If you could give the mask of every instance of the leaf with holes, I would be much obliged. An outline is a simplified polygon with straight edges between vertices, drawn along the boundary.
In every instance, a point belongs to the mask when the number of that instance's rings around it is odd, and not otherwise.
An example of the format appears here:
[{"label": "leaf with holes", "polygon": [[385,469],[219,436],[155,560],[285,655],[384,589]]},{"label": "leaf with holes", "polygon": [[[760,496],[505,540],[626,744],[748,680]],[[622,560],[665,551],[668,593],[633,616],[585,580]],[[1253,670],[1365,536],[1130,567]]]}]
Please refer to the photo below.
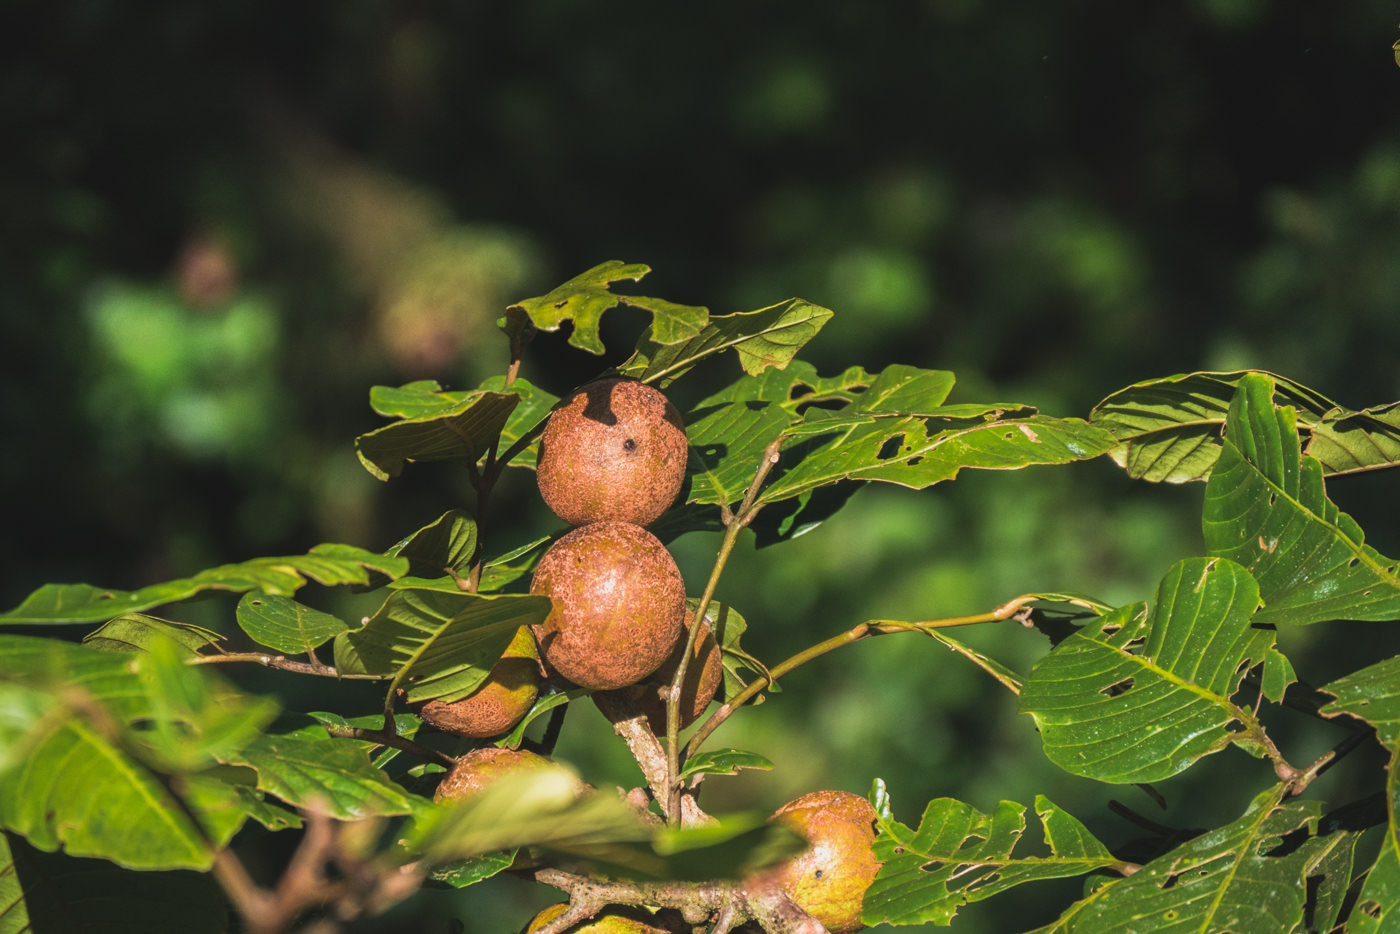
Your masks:
[{"label": "leaf with holes", "polygon": [[1249,569],[1258,581],[1264,606],[1255,620],[1260,624],[1301,625],[1337,619],[1386,620],[1400,618],[1400,572],[1395,561],[1365,544],[1362,528],[1327,498],[1319,461],[1301,455],[1294,410],[1274,407],[1271,378],[1254,373],[1244,378],[1231,404],[1224,448],[1207,484],[1203,512],[1203,533],[1209,553],[1229,558]]},{"label": "leaf with holes", "polygon": [[409,703],[438,699],[450,702],[466,697],[480,685],[520,627],[542,622],[550,610],[549,598],[537,595],[484,595],[429,589],[396,589],[362,628],[335,637],[336,668],[347,673],[372,674],[392,678],[406,690]]},{"label": "leaf with holes", "polygon": [[865,894],[861,917],[866,924],[949,924],[959,908],[1000,894],[1025,883],[1074,876],[1122,865],[1078,820],[1042,796],[1036,796],[1035,813],[1041,824],[1044,846],[1040,852],[1022,845],[1026,824],[1024,806],[1003,800],[991,815],[958,800],[942,798],[929,802],[916,830],[881,814],[874,853],[883,866]]},{"label": "leaf with holes", "polygon": [[241,628],[255,641],[280,653],[297,654],[310,652],[336,635],[349,629],[349,625],[337,617],[301,604],[291,598],[254,591],[244,595],[236,609],[236,618]]},{"label": "leaf with holes", "polygon": [[18,607],[0,615],[0,625],[9,624],[95,622],[184,600],[208,590],[239,592],[260,589],[273,594],[290,595],[311,579],[328,586],[369,583],[371,571],[395,578],[406,572],[408,561],[345,545],[322,543],[305,555],[258,558],[205,570],[191,577],[154,585],[132,592],[100,588],[85,584],[48,584],[31,593]]},{"label": "leaf with holes", "polygon": [[[1240,371],[1225,373],[1200,372],[1141,382],[1109,396],[1092,409],[1089,422],[1110,432],[1119,443],[1112,452],[1113,459],[1133,477],[1155,482],[1181,483],[1206,479],[1220,454],[1222,437],[1230,403],[1241,381],[1256,371]],[[1335,407],[1334,403],[1299,383],[1275,377],[1280,397],[1303,413],[1302,423],[1311,425]]]},{"label": "leaf with holes", "polygon": [[1287,786],[1277,784],[1257,796],[1240,819],[1195,838],[1145,865],[1131,876],[1106,884],[1070,908],[1058,921],[1032,934],[1117,934],[1140,931],[1155,934],[1214,934],[1218,932],[1281,932],[1302,930],[1316,892],[1336,885],[1311,886],[1320,866],[1336,869],[1326,862],[1326,854],[1335,848],[1339,835],[1354,836],[1348,831],[1319,827],[1320,804],[1310,801],[1283,802]]},{"label": "leaf with holes", "polygon": [[1328,413],[1321,421],[1313,425],[1305,453],[1320,462],[1326,474],[1348,474],[1400,465],[1400,402],[1355,412],[1338,409]]},{"label": "leaf with holes", "polygon": [[573,278],[544,295],[523,300],[509,307],[501,326],[508,336],[517,337],[524,332],[528,324],[545,331],[556,331],[568,320],[574,328],[568,342],[573,346],[599,356],[606,351],[599,333],[599,322],[603,313],[619,305],[634,307],[651,313],[653,318],[650,333],[657,344],[668,345],[690,340],[701,332],[708,320],[708,310],[702,307],[681,305],[657,298],[615,295],[611,290],[612,283],[623,281],[638,281],[650,272],[650,267],[642,264],[627,264],[616,260],[603,263]]},{"label": "leaf with holes", "polygon": [[1257,584],[1245,569],[1225,559],[1194,558],[1177,563],[1160,582],[1152,608],[1137,603],[1098,617],[1064,640],[1036,664],[1020,696],[1020,710],[1036,719],[1048,759],[1071,773],[1101,781],[1121,783],[1158,781],[1180,772],[1199,759],[1256,733],[1231,731],[1232,724],[1255,725],[1252,716],[1231,701],[1248,668],[1263,660],[1273,644],[1273,633],[1251,626],[1251,617],[1259,604]]},{"label": "leaf with holes", "polygon": [[519,395],[478,390],[462,394],[450,394],[442,406],[435,408],[425,402],[421,407],[426,414],[407,417],[355,438],[355,447],[362,466],[376,478],[385,481],[400,474],[406,461],[457,460],[473,464],[495,448],[511,413],[519,402]]},{"label": "leaf with holes", "polygon": [[801,348],[813,338],[832,315],[830,310],[794,298],[782,303],[755,311],[710,317],[704,329],[686,341],[664,343],[654,338],[654,327],[642,335],[633,356],[619,369],[624,375],[665,386],[706,358],[730,350],[735,352],[744,371],[753,377],[771,368],[786,369]]}]

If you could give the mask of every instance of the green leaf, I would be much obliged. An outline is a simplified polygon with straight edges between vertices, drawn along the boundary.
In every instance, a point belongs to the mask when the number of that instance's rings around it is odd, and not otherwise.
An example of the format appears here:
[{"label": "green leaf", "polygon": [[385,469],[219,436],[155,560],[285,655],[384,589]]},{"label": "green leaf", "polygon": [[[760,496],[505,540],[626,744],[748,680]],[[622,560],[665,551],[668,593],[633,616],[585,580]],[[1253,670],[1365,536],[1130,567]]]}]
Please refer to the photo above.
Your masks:
[{"label": "green leaf", "polygon": [[1319,422],[1313,425],[1305,453],[1320,462],[1326,474],[1346,474],[1400,465],[1400,402],[1355,412],[1338,409],[1331,411]]},{"label": "green leaf", "polygon": [[478,590],[484,593],[499,591],[531,574],[550,544],[557,539],[554,535],[537,539],[485,562]]},{"label": "green leaf", "polygon": [[459,460],[473,464],[495,448],[509,417],[521,397],[513,393],[498,393],[478,390],[467,393],[454,403],[435,410],[424,404],[425,414],[404,418],[356,438],[355,442],[357,454],[363,466],[379,480],[385,481],[400,474],[406,461]]},{"label": "green leaf", "polygon": [[695,754],[687,759],[679,777],[683,780],[700,775],[736,775],[743,769],[764,770],[772,770],[775,764],[759,754],[735,749],[721,749]]},{"label": "green leaf", "polygon": [[1390,755],[1385,784],[1388,819],[1380,845],[1380,850],[1370,871],[1348,925],[1348,932],[1378,932],[1391,930],[1400,918],[1400,767],[1400,680],[1400,657],[1392,657],[1325,685],[1320,689],[1335,696],[1335,700],[1318,711],[1326,716],[1350,715],[1375,727],[1377,737]]},{"label": "green leaf", "polygon": [[225,760],[230,764],[247,766],[257,771],[257,788],[298,808],[317,811],[339,820],[353,820],[367,817],[409,814],[413,810],[408,793],[372,764],[362,742],[331,737],[321,723],[305,715],[289,715]]},{"label": "green leaf", "polygon": [[524,736],[525,730],[534,720],[557,707],[591,694],[593,690],[584,688],[574,688],[567,691],[556,691],[552,693],[546,693],[539,697],[531,708],[509,733],[495,741],[496,745],[508,748],[518,748]]},{"label": "green leaf", "polygon": [[309,652],[338,634],[349,629],[349,625],[336,617],[301,604],[291,598],[254,591],[244,595],[236,608],[236,618],[241,628],[256,642],[282,653],[297,654]]},{"label": "green leaf", "polygon": [[649,874],[668,879],[699,881],[740,878],[801,852],[807,847],[807,840],[781,821],[769,821],[762,814],[721,815],[711,823],[683,828],[662,828],[650,842],[650,851],[661,858]]},{"label": "green leaf", "polygon": [[1225,443],[1207,486],[1203,511],[1203,532],[1208,552],[1239,562],[1257,578],[1265,605],[1256,618],[1258,624],[1301,625],[1336,619],[1389,620],[1400,618],[1400,578],[1396,563],[1365,544],[1361,527],[1326,497],[1320,462],[1301,456],[1293,408],[1274,408],[1270,378],[1257,374],[1244,377],[1231,405]]},{"label": "green leaf", "polygon": [[505,595],[493,596],[426,589],[396,589],[363,628],[340,635],[335,640],[336,667],[344,672],[390,676],[407,689],[410,704],[437,698],[449,702],[466,697],[483,681],[520,626],[541,623],[551,610],[549,598],[536,595]]},{"label": "green leaf", "polygon": [[183,934],[220,934],[228,928],[228,907],[212,876],[186,871],[130,872],[103,860],[80,859],[38,851],[16,836],[0,833],[0,934],[23,934],[51,932],[66,934],[128,934],[135,931],[179,931]]},{"label": "green leaf", "polygon": [[[501,438],[498,448],[502,456],[513,446],[530,435],[550,413],[555,405],[560,401],[558,397],[518,377],[507,385],[504,376],[490,377],[480,385],[483,390],[514,393],[519,396],[520,402],[512,412],[501,432]],[[535,468],[538,452],[538,434],[536,433],[528,445],[509,462],[511,466]]]},{"label": "green leaf", "polygon": [[[229,733],[227,720],[205,719],[207,698],[191,697],[186,686],[175,684],[176,696],[162,709],[153,709],[141,665],[145,659],[32,637],[0,636],[0,812],[0,826],[23,835],[36,847],[49,852],[63,846],[71,855],[101,857],[131,868],[210,868],[214,847],[224,846],[247,816],[238,789],[202,772],[180,777],[182,806],[149,762],[153,747],[132,725],[181,714],[192,717],[191,735],[204,749],[219,748]],[[236,713],[235,698],[221,689],[212,695]]]},{"label": "green leaf", "polygon": [[578,348],[600,356],[606,351],[599,334],[599,321],[603,313],[616,306],[624,305],[651,312],[653,319],[650,332],[660,344],[673,344],[688,340],[702,331],[708,319],[708,310],[702,307],[681,305],[660,299],[636,296],[617,296],[610,291],[611,284],[621,281],[638,281],[650,271],[650,267],[640,264],[625,264],[619,261],[607,261],[559,286],[545,295],[523,300],[509,307],[502,326],[508,334],[522,332],[526,319],[541,330],[554,331],[570,320],[574,327],[568,343]]},{"label": "green leaf", "polygon": [[112,652],[131,652],[146,651],[154,641],[169,641],[180,647],[184,656],[190,658],[197,657],[205,646],[217,644],[225,638],[220,634],[194,625],[161,619],[142,614],[130,613],[112,619],[83,638],[83,643],[91,648]]},{"label": "green leaf", "polygon": [[619,369],[624,375],[665,386],[706,358],[733,349],[738,356],[743,370],[752,376],[771,368],[782,369],[787,367],[801,348],[811,340],[832,315],[830,310],[794,298],[782,303],[755,311],[710,317],[705,328],[684,342],[660,339],[654,326],[641,336],[633,356]]},{"label": "green leaf", "polygon": [[[1180,483],[1207,479],[1218,457],[1230,401],[1244,378],[1263,375],[1257,370],[1224,373],[1201,372],[1145,381],[1114,393],[1095,406],[1090,415],[1091,424],[1109,430],[1120,444],[1111,452],[1114,459],[1130,476],[1154,482]],[[1313,425],[1336,404],[1296,382],[1273,376],[1281,398],[1301,411],[1303,425]]]},{"label": "green leaf", "polygon": [[397,578],[408,570],[407,560],[381,555],[348,545],[324,544],[316,546],[307,555],[256,558],[239,564],[225,565],[200,572],[192,577],[153,585],[131,592],[100,588],[85,584],[48,584],[31,593],[18,607],[0,615],[0,624],[95,622],[180,601],[207,590],[239,592],[260,589],[270,594],[289,596],[306,583],[308,578],[327,586],[368,583],[370,571]]},{"label": "green leaf", "polygon": [[1124,931],[1149,931],[1162,934],[1213,934],[1217,932],[1278,932],[1300,930],[1304,920],[1310,880],[1336,842],[1337,830],[1319,832],[1317,817],[1319,803],[1299,801],[1282,804],[1287,787],[1279,784],[1258,795],[1240,819],[1195,838],[1156,859],[1128,877],[1105,885],[1071,908],[1058,922],[1040,929],[1035,934],[1117,934]]},{"label": "green leaf", "polygon": [[1259,603],[1257,585],[1245,569],[1225,559],[1194,558],[1177,563],[1161,581],[1150,613],[1142,604],[1130,605],[1094,620],[1059,644],[1035,665],[1020,696],[1020,709],[1036,719],[1048,759],[1074,774],[1107,782],[1146,782],[1164,779],[1247,734],[1230,730],[1232,723],[1253,719],[1231,701],[1247,669],[1262,660],[1274,642],[1272,632],[1251,627],[1251,616]]},{"label": "green leaf", "polygon": [[431,380],[420,380],[399,387],[373,386],[370,391],[370,405],[375,412],[383,417],[412,419],[438,416],[451,410],[468,397],[469,393],[464,391],[444,391],[438,382]]},{"label": "green leaf", "polygon": [[457,888],[464,888],[492,877],[509,868],[515,859],[518,850],[512,849],[507,851],[482,855],[460,860],[450,861],[431,870],[429,876],[432,880]]},{"label": "green leaf", "polygon": [[867,923],[917,924],[924,923],[948,925],[960,906],[993,897],[1024,883],[1084,874],[1121,864],[1078,820],[1040,795],[1034,805],[1048,853],[1016,852],[1026,828],[1025,807],[1005,800],[990,815],[962,802],[944,797],[928,803],[917,830],[886,817],[879,818],[879,833],[874,844],[876,856],[884,865],[865,895],[861,918]]},{"label": "green leaf", "polygon": [[444,571],[465,572],[475,556],[478,542],[478,530],[475,518],[465,509],[458,508],[450,510],[431,523],[417,530],[387,550],[386,554],[402,557],[409,561],[409,574],[424,577],[440,576]]}]

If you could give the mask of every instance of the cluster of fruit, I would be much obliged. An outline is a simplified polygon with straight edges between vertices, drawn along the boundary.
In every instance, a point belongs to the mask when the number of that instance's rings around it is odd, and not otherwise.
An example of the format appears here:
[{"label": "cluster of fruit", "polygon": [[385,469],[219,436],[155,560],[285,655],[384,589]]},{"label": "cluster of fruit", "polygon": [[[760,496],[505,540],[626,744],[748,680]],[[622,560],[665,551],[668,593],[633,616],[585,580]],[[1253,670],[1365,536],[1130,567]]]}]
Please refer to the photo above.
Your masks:
[{"label": "cluster of fruit", "polygon": [[[563,400],[550,415],[540,439],[537,476],[541,496],[554,513],[573,527],[542,556],[529,589],[551,598],[552,611],[540,625],[521,629],[480,688],[467,698],[452,703],[428,702],[418,712],[432,726],[461,737],[495,737],[513,727],[535,702],[544,675],[599,692],[623,692],[646,715],[654,734],[665,734],[665,697],[686,648],[691,621],[682,574],[663,543],[645,528],[672,506],[684,482],[688,445],[680,413],[661,392],[627,379],[604,379],[585,386]],[[773,814],[810,840],[805,852],[749,880],[750,886],[778,888],[836,934],[860,930],[860,900],[879,868],[872,852],[875,813],[865,798],[844,792],[822,791],[800,797]],[[459,800],[518,770],[558,767],[532,752],[486,747],[463,755],[438,786],[437,800]],[[721,653],[713,634],[702,620],[681,692],[679,711],[682,728],[697,719],[715,696],[722,678]],[[666,930],[665,918],[631,910],[605,913],[587,930],[610,932]],[[557,906],[535,920],[536,927],[563,910]]]}]

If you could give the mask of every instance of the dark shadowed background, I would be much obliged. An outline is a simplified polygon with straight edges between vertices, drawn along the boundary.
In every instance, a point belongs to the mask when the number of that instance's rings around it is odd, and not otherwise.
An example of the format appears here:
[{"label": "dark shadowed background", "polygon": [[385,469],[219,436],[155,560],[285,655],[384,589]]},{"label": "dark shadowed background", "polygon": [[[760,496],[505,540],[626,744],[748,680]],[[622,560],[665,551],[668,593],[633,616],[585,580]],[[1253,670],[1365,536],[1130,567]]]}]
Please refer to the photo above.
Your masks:
[{"label": "dark shadowed background", "polygon": [[[260,554],[298,553],[323,540],[381,548],[468,498],[465,476],[426,464],[383,486],[357,465],[351,440],[379,423],[366,403],[370,385],[430,378],[460,389],[502,370],[508,356],[494,323],[505,307],[611,258],[653,266],[637,291],[729,314],[800,296],[837,313],[804,355],[826,372],[901,363],[956,371],[955,401],[1024,401],[1072,417],[1129,382],[1196,369],[1268,368],[1356,409],[1400,399],[1400,78],[1390,47],[1399,32],[1394,4],[1199,0],[1168,4],[945,1],[857,3],[618,2],[46,3],[20,0],[2,12],[0,189],[4,546],[0,600],[7,608],[47,580],[132,588]],[[770,662],[869,617],[916,619],[982,611],[1024,591],[1081,590],[1115,603],[1143,599],[1174,560],[1198,552],[1200,489],[1132,485],[1107,461],[1011,474],[973,473],[933,490],[865,489],[829,524],[785,547],[741,554],[719,592],[750,620],[751,651]],[[770,809],[800,791],[889,782],[898,818],[913,823],[929,798],[951,794],[984,808],[1044,792],[1117,846],[1141,831],[1106,810],[1111,796],[1173,826],[1233,818],[1245,803],[1220,776],[1264,766],[1233,750],[1164,787],[1166,812],[1139,793],[1074,780],[1043,761],[1032,724],[988,677],[939,648],[896,637],[868,642],[797,671],[771,703],[733,718],[717,741],[763,752],[778,770],[711,782],[715,807]],[[370,930],[470,916],[469,930],[508,930],[547,894],[512,885],[426,895]],[[623,358],[646,318],[620,309],[604,319],[611,355],[592,359],[547,334],[527,358],[524,375],[558,394]],[[1328,489],[1385,554],[1400,550],[1394,477],[1338,478]],[[561,751],[596,781],[637,782],[592,708],[572,713]],[[497,500],[498,553],[557,526],[520,472]],[[1030,893],[961,915],[956,930],[995,932],[1032,927],[1054,916]],[[968,639],[1023,672],[1046,647],[1044,638],[1009,623]],[[697,534],[673,546],[695,591],[717,539]],[[675,385],[683,405],[739,374],[727,359]],[[230,603],[195,604],[189,620],[230,630]],[[1358,659],[1396,648],[1381,629],[1356,640]],[[1316,684],[1357,659],[1308,657]],[[307,704],[304,686],[263,679],[258,686]]]}]

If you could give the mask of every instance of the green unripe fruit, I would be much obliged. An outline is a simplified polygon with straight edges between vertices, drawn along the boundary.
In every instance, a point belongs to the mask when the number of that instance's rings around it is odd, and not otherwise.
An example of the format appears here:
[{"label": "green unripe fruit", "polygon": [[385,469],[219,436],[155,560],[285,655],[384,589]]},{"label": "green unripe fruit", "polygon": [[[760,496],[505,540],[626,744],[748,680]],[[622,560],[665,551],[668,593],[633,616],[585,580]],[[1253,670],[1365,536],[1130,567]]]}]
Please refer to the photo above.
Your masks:
[{"label": "green unripe fruit", "polygon": [[540,439],[536,473],[540,492],[548,506],[563,520],[574,527],[605,520],[630,522],[644,526],[658,519],[675,500],[685,477],[688,447],[682,419],[674,405],[658,390],[631,380],[612,378],[588,384],[560,402],[550,416]]},{"label": "green unripe fruit", "polygon": [[499,660],[479,687],[465,698],[453,702],[427,701],[417,711],[420,718],[433,727],[455,736],[471,738],[483,738],[497,736],[513,728],[531,708],[538,697],[541,675],[538,649],[528,627],[521,627]]},{"label": "green unripe fruit", "polygon": [[778,809],[771,819],[783,821],[809,840],[809,849],[764,873],[763,879],[782,888],[794,902],[818,920],[833,934],[850,934],[865,927],[860,918],[864,894],[874,880],[881,865],[873,853],[876,814],[871,804],[862,796],[842,791],[818,791],[801,796]]},{"label": "green unripe fruit", "polygon": [[585,525],[560,538],[542,557],[531,583],[531,593],[548,595],[554,605],[547,619],[532,628],[546,664],[564,678],[587,689],[610,690],[634,684],[659,668],[676,645],[687,610],[684,583],[674,559],[655,536],[633,523],[608,521]]}]

